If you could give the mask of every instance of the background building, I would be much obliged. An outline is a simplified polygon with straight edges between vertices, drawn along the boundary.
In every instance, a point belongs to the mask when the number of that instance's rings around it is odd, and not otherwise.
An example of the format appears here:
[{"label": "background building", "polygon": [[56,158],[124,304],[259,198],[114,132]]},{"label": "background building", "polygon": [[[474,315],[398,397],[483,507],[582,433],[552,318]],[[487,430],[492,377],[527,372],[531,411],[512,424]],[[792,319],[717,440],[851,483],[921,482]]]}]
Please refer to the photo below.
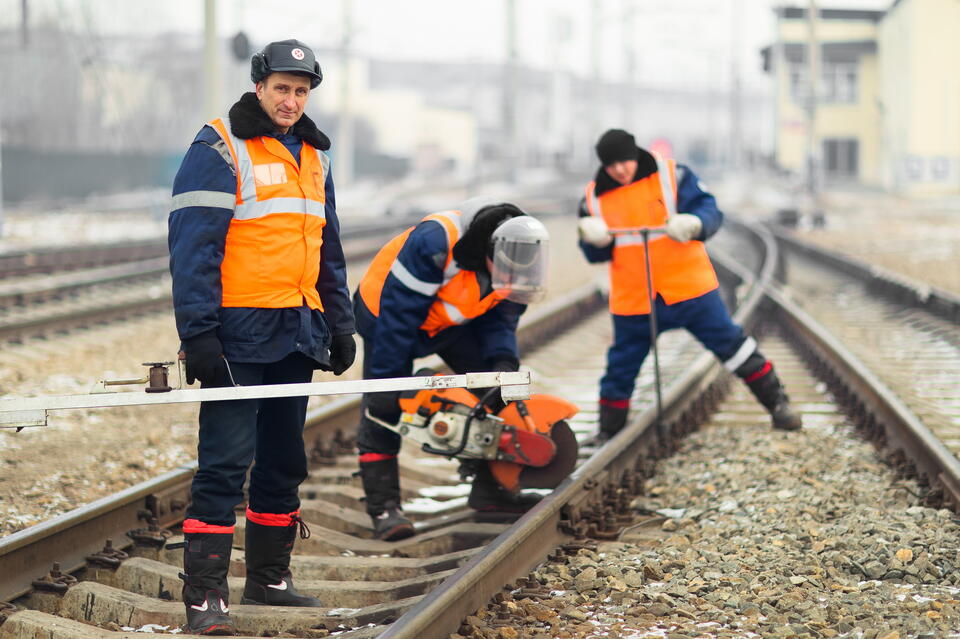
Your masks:
[{"label": "background building", "polygon": [[330,137],[339,193],[349,195],[349,188],[381,190],[389,182],[440,185],[570,176],[577,184],[595,168],[594,142],[605,128],[629,128],[643,145],[665,140],[677,157],[706,173],[770,154],[769,90],[757,67],[742,63],[767,37],[772,21],[768,6],[723,0],[673,0],[654,4],[641,0],[503,0],[457,6],[434,0],[410,8],[384,0],[302,3],[280,13],[265,4],[216,0],[21,0],[0,14],[0,53],[10,91],[0,92],[0,161],[4,202],[47,209],[92,195],[145,190],[168,191],[182,155],[203,122],[226,110],[243,91],[251,90],[248,59],[268,41],[295,35],[315,47],[325,78],[306,111]]},{"label": "background building", "polygon": [[880,24],[879,33],[881,84],[880,108],[881,116],[881,181],[884,187],[896,192],[911,194],[960,194],[960,72],[957,67],[960,56],[960,3],[956,0],[898,0],[893,3]]},{"label": "background building", "polygon": [[[887,10],[819,9],[815,27],[815,40],[820,52],[820,79],[813,121],[809,117],[811,93],[808,50],[812,40],[806,8],[777,7],[777,41],[763,49],[764,69],[770,73],[774,84],[775,162],[781,168],[826,184],[844,181],[883,188],[906,195],[960,194],[960,76],[953,67],[960,58],[960,3],[955,0],[896,0]],[[808,173],[808,162],[812,160],[815,168]]]},{"label": "background building", "polygon": [[780,167],[803,175],[806,169],[809,135],[815,141],[813,151],[826,181],[855,181],[875,185],[881,181],[878,160],[880,144],[880,125],[877,26],[883,15],[883,11],[828,9],[820,9],[816,27],[816,35],[820,51],[820,78],[815,120],[811,123],[807,114],[811,92],[809,61],[809,25],[806,9],[790,7],[777,8],[777,42],[763,50],[764,68],[772,74],[775,87],[775,162]]}]

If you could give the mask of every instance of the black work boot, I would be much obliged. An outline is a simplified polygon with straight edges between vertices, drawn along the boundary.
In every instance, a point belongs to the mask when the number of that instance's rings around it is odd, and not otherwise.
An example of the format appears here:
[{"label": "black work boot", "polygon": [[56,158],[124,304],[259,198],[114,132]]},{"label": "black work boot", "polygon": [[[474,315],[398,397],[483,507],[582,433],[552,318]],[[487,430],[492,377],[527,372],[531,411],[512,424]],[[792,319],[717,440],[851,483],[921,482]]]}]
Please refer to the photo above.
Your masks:
[{"label": "black work boot", "polygon": [[758,400],[768,411],[771,415],[772,427],[779,430],[794,431],[802,428],[802,417],[792,409],[789,399],[775,371],[770,367],[768,371],[758,378],[745,383]]},{"label": "black work boot", "polygon": [[629,408],[628,406],[620,407],[607,404],[601,402],[599,409],[599,423],[598,440],[604,442],[610,439],[623,429],[626,424]]},{"label": "black work boot", "polygon": [[541,500],[541,495],[535,494],[512,493],[501,486],[492,475],[488,466],[484,463],[477,470],[468,499],[468,507],[483,513],[523,514]]},{"label": "black work boot", "polygon": [[366,510],[372,518],[375,538],[386,541],[396,541],[410,537],[416,533],[411,521],[405,517],[400,506],[401,502],[398,459],[394,456],[384,459],[360,462],[360,473],[365,494]]},{"label": "black work boot", "polygon": [[184,573],[179,574],[184,583],[182,594],[186,612],[187,623],[184,630],[187,634],[206,635],[236,635],[236,628],[228,614],[229,589],[227,579],[233,539],[232,533],[185,533],[184,552]]},{"label": "black work boot", "polygon": [[241,604],[310,607],[322,607],[321,602],[317,598],[299,593],[294,587],[289,566],[293,547],[299,526],[302,538],[309,538],[309,531],[297,513],[291,515],[289,525],[265,525],[252,522],[248,511],[245,539],[245,549],[247,573]]}]

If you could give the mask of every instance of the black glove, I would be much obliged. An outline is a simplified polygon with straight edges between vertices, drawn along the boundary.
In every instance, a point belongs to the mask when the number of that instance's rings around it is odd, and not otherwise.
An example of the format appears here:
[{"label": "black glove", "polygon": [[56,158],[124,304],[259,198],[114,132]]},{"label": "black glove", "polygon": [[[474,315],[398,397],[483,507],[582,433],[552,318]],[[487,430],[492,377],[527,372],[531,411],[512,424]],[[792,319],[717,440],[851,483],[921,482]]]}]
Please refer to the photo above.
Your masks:
[{"label": "black glove", "polygon": [[[498,414],[506,405],[501,396],[500,387],[494,387],[488,395],[485,391],[482,395],[484,405],[494,414]],[[500,360],[491,364],[490,369],[495,372],[516,372],[519,368],[519,363],[515,360]]]},{"label": "black glove", "polygon": [[366,394],[364,400],[366,408],[371,415],[381,420],[393,424],[399,421],[401,410],[399,404],[400,391],[390,391]]},{"label": "black glove", "polygon": [[215,330],[182,340],[182,348],[185,353],[186,382],[192,385],[196,380],[200,380],[204,386],[222,386],[226,385],[228,377],[222,346]]},{"label": "black glove", "polygon": [[330,364],[332,372],[338,376],[344,372],[353,364],[356,354],[356,344],[352,334],[333,336],[330,348]]}]

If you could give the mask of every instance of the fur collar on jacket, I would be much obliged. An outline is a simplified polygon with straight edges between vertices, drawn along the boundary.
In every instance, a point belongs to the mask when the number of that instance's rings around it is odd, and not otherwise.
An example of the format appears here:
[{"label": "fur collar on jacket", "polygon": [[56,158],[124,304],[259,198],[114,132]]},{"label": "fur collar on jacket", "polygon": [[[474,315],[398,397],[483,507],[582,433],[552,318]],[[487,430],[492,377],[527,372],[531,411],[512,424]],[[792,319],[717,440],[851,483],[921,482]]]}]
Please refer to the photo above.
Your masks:
[{"label": "fur collar on jacket", "polygon": [[[229,116],[232,133],[242,139],[249,139],[260,136],[277,134],[276,126],[266,113],[262,109],[255,93],[247,92],[229,109]],[[322,151],[328,150],[331,144],[329,138],[317,128],[313,121],[304,113],[289,132],[318,149]]]},{"label": "fur collar on jacket", "polygon": [[[638,147],[638,164],[637,171],[631,183],[636,182],[657,172],[658,169],[656,160],[652,154],[646,150]],[[598,197],[602,194],[622,186],[607,174],[603,167],[599,168],[595,177],[595,193]]]}]

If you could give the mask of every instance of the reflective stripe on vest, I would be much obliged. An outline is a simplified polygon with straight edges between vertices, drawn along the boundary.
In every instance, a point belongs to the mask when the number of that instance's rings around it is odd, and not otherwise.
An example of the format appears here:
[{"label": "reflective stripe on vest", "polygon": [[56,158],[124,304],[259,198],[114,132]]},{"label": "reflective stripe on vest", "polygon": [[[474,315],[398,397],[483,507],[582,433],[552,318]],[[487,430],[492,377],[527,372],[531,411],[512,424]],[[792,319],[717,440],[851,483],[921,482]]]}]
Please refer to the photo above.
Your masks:
[{"label": "reflective stripe on vest", "polygon": [[[609,229],[663,226],[669,215],[676,212],[676,195],[675,162],[657,158],[658,172],[627,185],[621,186],[596,196],[594,182],[588,183],[586,200],[589,213],[602,218]],[[700,296],[718,287],[719,283],[703,242],[695,241],[680,243],[663,234],[649,240],[652,283],[655,295],[659,294],[668,305]],[[611,286],[609,304],[611,313],[621,315],[649,314],[650,310],[649,295],[647,291],[643,239],[639,234],[615,235],[610,271]]]},{"label": "reflective stripe on vest", "polygon": [[658,166],[658,180],[660,185],[663,204],[668,218],[676,214],[676,198],[677,186],[675,180],[675,163],[671,160],[665,160],[656,154],[652,154]]},{"label": "reflective stripe on vest", "polygon": [[448,317],[453,324],[462,324],[467,319],[459,310],[456,306],[448,302],[442,302],[442,306]]},{"label": "reflective stripe on vest", "polygon": [[412,291],[435,298],[420,329],[433,336],[445,328],[464,323],[484,313],[501,301],[501,297],[492,293],[484,297],[480,297],[480,288],[475,272],[461,270],[453,259],[453,248],[462,233],[459,211],[444,211],[426,216],[420,222],[433,221],[440,223],[447,233],[447,252],[442,283],[426,282],[415,277],[397,258],[414,227],[408,229],[393,239],[378,252],[360,283],[359,290],[363,302],[375,317],[379,317],[382,291],[387,275],[392,273],[403,285]]},{"label": "reflective stripe on vest", "polygon": [[[232,207],[234,212],[227,235],[221,268],[222,307],[282,308],[306,305],[319,311],[323,308],[316,286],[319,275],[325,216],[325,179],[329,172],[329,158],[304,141],[298,162],[278,139],[264,136],[243,140],[232,134],[228,117],[209,122],[228,148],[237,180],[236,194]],[[214,199],[207,196],[196,195],[196,199]]]}]

